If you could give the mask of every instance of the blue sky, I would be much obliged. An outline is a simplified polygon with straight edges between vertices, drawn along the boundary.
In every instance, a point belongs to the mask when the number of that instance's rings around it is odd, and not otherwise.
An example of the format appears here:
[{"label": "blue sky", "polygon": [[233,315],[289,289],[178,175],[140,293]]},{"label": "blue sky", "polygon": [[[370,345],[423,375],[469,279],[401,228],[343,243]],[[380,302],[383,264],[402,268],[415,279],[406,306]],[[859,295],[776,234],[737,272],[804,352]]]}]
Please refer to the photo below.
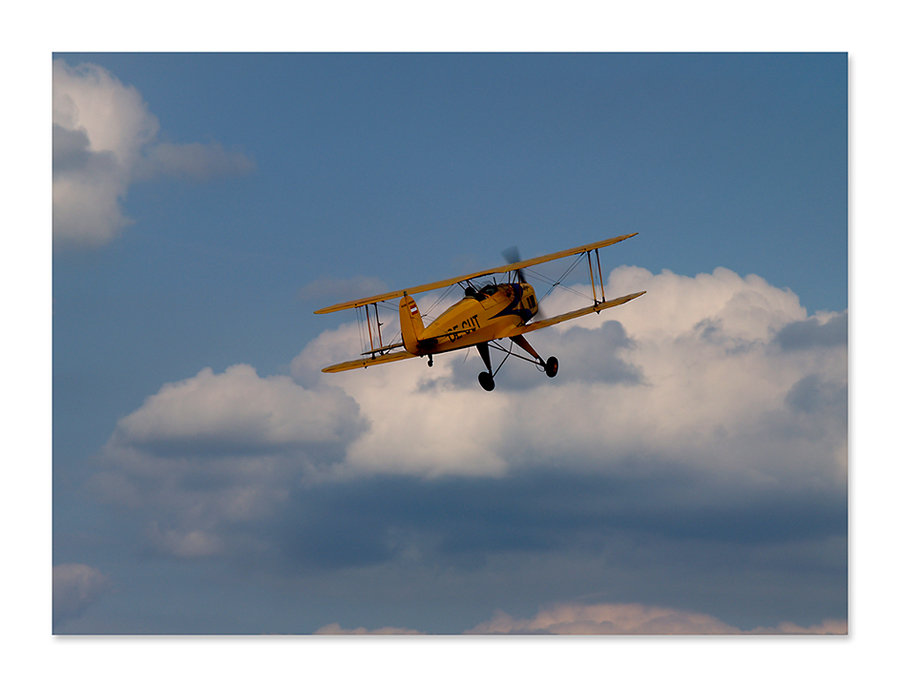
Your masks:
[{"label": "blue sky", "polygon": [[[847,55],[835,54],[437,55],[55,54],[54,75],[53,438],[53,555],[63,599],[80,581],[91,593],[57,609],[56,631],[64,633],[310,633],[325,628],[401,628],[423,632],[556,631],[539,616],[572,616],[594,631],[616,610],[635,610],[619,631],[650,631],[675,614],[680,627],[747,632],[791,623],[807,632],[847,621],[847,304],[848,220]],[[648,296],[587,324],[534,337],[535,346],[561,357],[561,377],[550,383],[510,363],[492,396],[477,389],[477,361],[450,355],[430,370],[416,361],[324,379],[318,368],[356,354],[353,315],[315,316],[312,310],[353,296],[364,285],[400,288],[496,264],[513,243],[527,257],[634,231],[640,235],[603,253],[609,291],[647,288]],[[110,103],[114,124],[86,114],[96,102]],[[64,182],[95,201],[81,209],[64,194]],[[578,307],[562,293],[548,307]]]}]

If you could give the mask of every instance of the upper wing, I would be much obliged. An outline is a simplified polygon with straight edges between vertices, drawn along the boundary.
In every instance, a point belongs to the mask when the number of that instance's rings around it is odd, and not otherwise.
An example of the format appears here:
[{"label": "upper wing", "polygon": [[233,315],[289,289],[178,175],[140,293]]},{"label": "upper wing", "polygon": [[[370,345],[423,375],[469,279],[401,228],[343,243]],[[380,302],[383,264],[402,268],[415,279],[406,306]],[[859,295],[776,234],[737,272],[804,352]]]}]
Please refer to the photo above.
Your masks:
[{"label": "upper wing", "polygon": [[404,350],[374,357],[366,357],[361,359],[340,363],[324,368],[322,372],[329,373],[338,372],[352,369],[365,368],[369,366],[377,365],[394,361],[419,357]]},{"label": "upper wing", "polygon": [[472,273],[465,275],[378,295],[346,302],[317,310],[314,314],[322,314],[334,312],[352,307],[356,307],[401,297],[404,293],[411,294],[434,290],[483,276],[492,274],[510,272],[537,264],[575,255],[614,244],[637,235],[633,233],[542,256]]},{"label": "upper wing", "polygon": [[511,335],[522,334],[558,324],[562,322],[623,304],[640,296],[647,292],[643,291],[625,296],[616,299],[595,304],[587,307],[550,318],[531,323],[514,329]]}]

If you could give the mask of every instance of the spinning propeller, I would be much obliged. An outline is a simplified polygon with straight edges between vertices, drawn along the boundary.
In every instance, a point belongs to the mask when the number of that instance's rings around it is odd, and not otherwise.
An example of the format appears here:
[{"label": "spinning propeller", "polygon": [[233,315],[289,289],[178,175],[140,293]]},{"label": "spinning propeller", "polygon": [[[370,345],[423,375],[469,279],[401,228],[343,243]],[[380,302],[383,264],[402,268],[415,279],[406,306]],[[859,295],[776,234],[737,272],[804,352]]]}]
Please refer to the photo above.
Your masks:
[{"label": "spinning propeller", "polygon": [[[513,246],[502,251],[502,255],[508,264],[513,264],[521,261],[521,258],[518,246]],[[519,283],[525,283],[524,273],[523,269],[515,269],[516,276]]]}]

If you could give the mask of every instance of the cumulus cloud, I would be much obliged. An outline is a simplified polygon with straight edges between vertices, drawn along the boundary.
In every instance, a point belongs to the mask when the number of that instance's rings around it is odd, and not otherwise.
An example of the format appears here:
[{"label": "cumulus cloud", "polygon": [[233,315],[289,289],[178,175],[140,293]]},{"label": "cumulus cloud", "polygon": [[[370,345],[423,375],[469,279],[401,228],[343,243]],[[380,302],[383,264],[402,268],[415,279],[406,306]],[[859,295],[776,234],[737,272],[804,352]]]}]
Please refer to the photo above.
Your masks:
[{"label": "cumulus cloud", "polygon": [[[846,467],[846,418],[842,416],[847,374],[847,350],[833,332],[840,332],[846,313],[819,314],[811,319],[792,292],[771,286],[757,276],[742,277],[724,268],[689,278],[666,271],[656,276],[641,268],[618,268],[610,277],[608,291],[613,294],[647,290],[646,296],[600,316],[585,317],[528,337],[540,352],[560,358],[560,375],[551,381],[528,364],[512,360],[501,370],[494,393],[485,394],[474,380],[482,365],[477,356],[462,352],[438,356],[432,369],[417,360],[335,375],[325,380],[357,400],[371,427],[348,448],[347,463],[357,470],[426,475],[501,475],[516,467],[549,462],[581,470],[606,470],[626,459],[645,458],[658,462],[707,468],[739,480],[762,482],[799,475],[837,485],[843,481]],[[292,362],[292,374],[299,380],[313,380],[322,366],[358,354],[358,337],[353,324],[323,334]],[[826,331],[827,346],[784,345],[805,327]],[[547,313],[562,312],[581,306],[572,294],[557,291],[542,306]]]},{"label": "cumulus cloud", "polygon": [[805,627],[800,626],[792,622],[784,622],[773,628],[763,627],[759,627],[752,630],[747,634],[802,634],[825,635],[844,635],[848,634],[848,624],[847,620],[827,619],[822,622]]},{"label": "cumulus cloud", "polygon": [[[706,613],[635,603],[610,603],[588,604],[571,602],[557,604],[544,608],[531,618],[516,618],[502,611],[496,611],[491,619],[478,624],[462,634],[479,635],[843,635],[849,634],[847,620],[828,619],[809,626],[802,626],[789,621],[780,623],[774,627],[758,627],[748,630],[742,630]],[[334,635],[411,635],[424,633],[414,629],[386,627],[370,630],[364,627],[346,629],[337,623],[331,623],[316,630],[313,634]]]},{"label": "cumulus cloud", "polygon": [[118,421],[116,430],[96,460],[101,470],[90,480],[90,488],[104,503],[143,511],[148,519],[145,536],[156,550],[180,558],[203,557],[259,547],[259,543],[243,529],[272,517],[291,494],[292,486],[313,475],[322,465],[342,458],[342,446],[365,428],[356,403],[338,389],[307,390],[286,376],[259,377],[250,365],[235,365],[218,374],[207,368],[191,379],[165,385],[134,412]]},{"label": "cumulus cloud", "polygon": [[112,73],[99,66],[87,63],[72,68],[62,58],[53,62],[53,219],[54,237],[58,244],[95,246],[109,243],[129,221],[120,206],[133,182],[164,175],[204,180],[217,176],[246,173],[254,164],[242,154],[225,150],[219,143],[178,145],[156,140],[161,126],[135,87],[123,85]]},{"label": "cumulus cloud", "polygon": [[406,628],[384,627],[372,630],[361,627],[353,629],[344,629],[337,623],[331,623],[316,630],[313,634],[322,635],[416,635],[422,633],[415,630],[411,630]]},{"label": "cumulus cloud", "polygon": [[79,617],[111,589],[110,580],[97,569],[83,564],[61,564],[53,567],[53,626],[55,630],[67,621],[75,619]]},{"label": "cumulus cloud", "polygon": [[158,393],[147,399],[142,407],[119,421],[111,442],[162,456],[173,455],[229,456],[289,452],[303,447],[332,444],[358,432],[360,425],[354,418],[356,408],[353,401],[333,388],[312,392],[296,384],[289,376],[259,377],[250,365],[237,364],[217,375],[208,367],[190,379],[164,385]]},{"label": "cumulus cloud", "polygon": [[[792,292],[723,269],[693,278],[626,267],[611,272],[607,293],[649,292],[626,306],[536,333],[529,339],[544,355],[558,354],[561,374],[552,381],[524,361],[508,361],[493,393],[484,393],[475,380],[482,363],[466,352],[436,356],[434,368],[416,360],[327,376],[319,368],[358,355],[360,343],[355,322],[324,332],[291,361],[291,376],[260,377],[252,367],[239,365],[166,385],[119,423],[100,455],[91,488],[104,501],[138,514],[145,544],[159,554],[187,560],[232,556],[251,568],[293,575],[340,569],[365,588],[403,577],[429,589],[429,575],[450,576],[501,595],[537,589],[568,589],[573,597],[598,587],[618,590],[619,598],[640,598],[641,589],[666,587],[677,598],[705,599],[740,587],[749,596],[816,618],[821,598],[829,599],[828,613],[839,618],[846,588],[847,347],[834,335],[846,313],[807,314]],[[477,631],[711,632],[737,631],[709,615],[642,607],[553,612],[525,621],[498,616]],[[542,305],[549,314],[580,306],[569,293],[556,293]],[[766,622],[770,632],[794,631],[777,616]],[[396,326],[396,317],[384,314],[385,329]],[[420,307],[427,312],[436,300],[422,297]],[[777,589],[756,587],[764,577]]]},{"label": "cumulus cloud", "polygon": [[504,634],[653,635],[790,634],[847,634],[847,622],[831,620],[806,628],[786,621],[775,628],[758,628],[745,632],[708,614],[637,604],[604,604],[584,605],[571,603],[557,605],[541,611],[531,618],[518,619],[498,611],[491,620],[479,624],[467,633],[472,634]]}]

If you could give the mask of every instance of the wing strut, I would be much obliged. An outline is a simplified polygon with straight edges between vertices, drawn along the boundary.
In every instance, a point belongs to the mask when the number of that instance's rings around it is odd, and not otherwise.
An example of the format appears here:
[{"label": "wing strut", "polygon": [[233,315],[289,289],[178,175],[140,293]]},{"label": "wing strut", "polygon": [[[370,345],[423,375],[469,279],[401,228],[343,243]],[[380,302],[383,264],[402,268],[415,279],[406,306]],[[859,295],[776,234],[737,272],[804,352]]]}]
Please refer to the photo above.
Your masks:
[{"label": "wing strut", "polygon": [[[367,323],[370,342],[370,350],[374,350],[374,341],[373,336],[370,316],[369,309],[369,304],[365,304],[366,315],[366,319]],[[376,315],[376,322],[377,320],[377,313]]]},{"label": "wing strut", "polygon": [[591,253],[589,250],[587,254],[592,287],[593,296],[595,305],[606,301],[599,255],[599,249],[594,249],[593,253],[595,254],[597,263],[598,273],[598,279],[601,291],[601,296],[602,300],[598,301],[596,294],[596,289],[593,271],[593,263],[591,259]]},{"label": "wing strut", "polygon": [[377,301],[372,305],[374,305],[374,309],[377,328],[379,341],[379,346],[383,348],[384,347],[381,328],[382,328],[382,324],[379,317],[378,312]]}]

